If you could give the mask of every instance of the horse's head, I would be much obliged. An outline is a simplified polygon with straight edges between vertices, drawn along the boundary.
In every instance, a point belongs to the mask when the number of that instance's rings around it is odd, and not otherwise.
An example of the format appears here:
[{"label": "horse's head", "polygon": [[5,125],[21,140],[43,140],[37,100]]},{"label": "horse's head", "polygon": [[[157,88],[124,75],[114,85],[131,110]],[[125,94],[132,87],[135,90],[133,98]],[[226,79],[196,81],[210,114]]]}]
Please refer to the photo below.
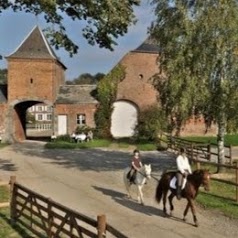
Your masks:
[{"label": "horse's head", "polygon": [[209,187],[210,181],[210,173],[208,169],[203,169],[205,170],[198,170],[194,171],[194,175],[195,174],[199,175],[199,177],[201,181],[200,181],[202,186],[203,186],[206,191],[209,191],[210,189],[210,185]]},{"label": "horse's head", "polygon": [[150,179],[151,177],[151,164],[145,164],[144,167],[144,174],[146,178]]},{"label": "horse's head", "polygon": [[203,185],[205,190],[208,191],[210,190],[210,185],[209,187],[210,183],[210,174],[209,170],[203,170],[203,178],[202,183]]}]

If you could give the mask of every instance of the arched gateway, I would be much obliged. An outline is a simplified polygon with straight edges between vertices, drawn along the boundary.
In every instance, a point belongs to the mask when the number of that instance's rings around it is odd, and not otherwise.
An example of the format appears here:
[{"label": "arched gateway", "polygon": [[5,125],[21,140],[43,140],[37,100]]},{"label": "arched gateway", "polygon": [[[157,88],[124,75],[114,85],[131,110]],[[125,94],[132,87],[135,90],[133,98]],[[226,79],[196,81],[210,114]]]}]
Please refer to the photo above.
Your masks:
[{"label": "arched gateway", "polygon": [[128,101],[118,101],[113,104],[113,110],[111,118],[111,134],[112,134],[114,138],[131,137],[133,136],[135,132],[135,128],[137,124],[138,118],[138,110],[136,106],[132,103]]}]

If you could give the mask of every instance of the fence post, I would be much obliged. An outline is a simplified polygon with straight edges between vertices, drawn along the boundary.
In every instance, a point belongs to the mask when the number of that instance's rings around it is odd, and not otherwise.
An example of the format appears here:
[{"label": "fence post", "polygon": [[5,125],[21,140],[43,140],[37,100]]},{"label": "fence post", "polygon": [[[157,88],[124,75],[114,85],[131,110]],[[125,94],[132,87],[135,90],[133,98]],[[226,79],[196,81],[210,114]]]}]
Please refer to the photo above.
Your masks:
[{"label": "fence post", "polygon": [[207,146],[207,158],[210,162],[211,160],[211,145],[209,141],[209,144]]},{"label": "fence post", "polygon": [[52,203],[50,198],[49,197],[47,202],[48,202],[47,210],[48,214],[48,229],[47,233],[48,237],[49,238],[53,237],[52,230],[53,217],[52,214]]},{"label": "fence post", "polygon": [[10,187],[10,214],[11,224],[14,224],[16,219],[16,189],[14,185],[16,181],[16,176],[10,176],[10,183],[9,181]]},{"label": "fence post", "polygon": [[98,232],[98,238],[105,238],[106,236],[106,216],[104,215],[99,215],[97,216],[98,228],[97,226]]},{"label": "fence post", "polygon": [[194,146],[192,142],[191,145],[191,158],[193,162],[194,156]]},{"label": "fence post", "polygon": [[233,155],[232,154],[232,146],[230,144],[229,148],[230,160],[230,164],[231,166],[233,162],[232,159]]},{"label": "fence post", "polygon": [[238,163],[236,160],[236,202],[238,202]]}]

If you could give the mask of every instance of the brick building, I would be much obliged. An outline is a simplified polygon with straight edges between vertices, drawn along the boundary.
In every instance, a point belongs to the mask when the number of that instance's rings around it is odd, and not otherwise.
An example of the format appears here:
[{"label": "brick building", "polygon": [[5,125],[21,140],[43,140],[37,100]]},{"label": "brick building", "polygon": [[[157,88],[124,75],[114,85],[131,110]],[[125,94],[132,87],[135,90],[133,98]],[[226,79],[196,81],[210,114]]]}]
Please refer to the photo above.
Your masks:
[{"label": "brick building", "polygon": [[66,68],[53,51],[39,27],[35,27],[12,54],[6,57],[8,64],[8,84],[0,86],[0,135],[4,141],[20,141],[26,139],[26,113],[27,109],[36,104],[42,103],[52,108],[52,133],[57,135],[71,133],[77,126],[80,121],[78,118],[84,116],[85,124],[94,128],[94,123],[92,116],[96,109],[97,101],[91,95],[96,86],[89,85],[72,87],[65,85],[65,72]]},{"label": "brick building", "polygon": [[[136,126],[139,113],[149,106],[159,103],[159,95],[151,83],[151,77],[156,74],[159,74],[159,68],[158,66],[160,49],[153,43],[153,39],[149,38],[137,48],[129,52],[118,62],[125,67],[126,77],[118,84],[117,100],[114,104],[114,108],[112,116],[111,134],[115,137],[133,136],[135,126]],[[216,126],[214,125],[207,129],[203,118],[192,118],[187,121],[186,125],[181,128],[181,135],[216,135],[217,131]]]},{"label": "brick building", "polygon": [[[52,108],[52,134],[58,135],[69,134],[73,132],[77,126],[86,125],[90,127],[95,127],[94,116],[98,102],[93,96],[96,89],[96,85],[65,85],[65,74],[66,67],[55,54],[39,27],[35,27],[12,54],[6,57],[8,64],[8,85],[0,85],[0,135],[4,140],[11,141],[15,140],[20,141],[26,139],[26,113],[28,108],[38,104],[44,104]],[[124,79],[119,83],[118,87],[117,96],[112,114],[111,132],[114,137],[125,137],[132,136],[137,122],[139,113],[149,106],[154,104],[158,104],[158,92],[155,90],[150,81],[151,77],[158,72],[158,64],[159,50],[155,44],[149,38],[137,48],[129,52],[118,62],[125,67],[126,75]],[[206,131],[205,125],[202,118],[197,120],[191,118],[182,129],[182,135],[204,135]],[[216,129],[214,125],[206,134],[216,134]]]}]

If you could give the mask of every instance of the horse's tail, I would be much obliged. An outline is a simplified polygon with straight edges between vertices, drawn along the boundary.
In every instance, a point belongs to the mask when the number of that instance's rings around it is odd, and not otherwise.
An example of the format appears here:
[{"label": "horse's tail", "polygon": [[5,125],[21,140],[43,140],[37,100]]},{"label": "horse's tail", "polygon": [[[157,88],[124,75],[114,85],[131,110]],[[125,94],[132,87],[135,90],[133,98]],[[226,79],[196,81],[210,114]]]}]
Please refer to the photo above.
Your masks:
[{"label": "horse's tail", "polygon": [[162,177],[159,182],[156,189],[155,200],[159,203],[160,203],[163,193],[163,182],[162,184],[163,177]]}]

